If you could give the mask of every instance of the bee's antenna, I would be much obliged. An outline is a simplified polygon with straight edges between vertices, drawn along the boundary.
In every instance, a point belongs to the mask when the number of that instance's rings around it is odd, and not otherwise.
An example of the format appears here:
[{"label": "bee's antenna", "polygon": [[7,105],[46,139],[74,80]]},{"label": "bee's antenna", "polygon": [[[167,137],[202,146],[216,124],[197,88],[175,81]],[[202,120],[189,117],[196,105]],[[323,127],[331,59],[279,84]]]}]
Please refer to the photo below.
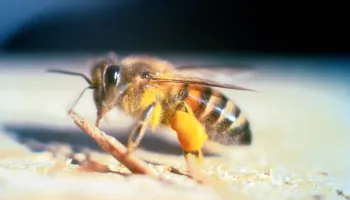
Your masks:
[{"label": "bee's antenna", "polygon": [[83,77],[88,83],[89,84],[91,89],[92,89],[92,82],[86,75],[81,73],[73,72],[62,70],[48,69],[47,72],[61,73],[62,74],[74,75]]},{"label": "bee's antenna", "polygon": [[69,110],[68,113],[72,113],[71,112],[78,102],[87,89],[94,89],[94,87],[91,80],[84,74],[75,72],[68,71],[62,70],[48,69],[47,72],[51,72],[65,74],[79,76],[83,77],[88,83],[90,85],[84,89],[80,94],[74,103]]},{"label": "bee's antenna", "polygon": [[68,113],[72,113],[71,112],[74,108],[80,99],[83,95],[87,89],[93,89],[93,87],[91,86],[89,86],[85,88],[80,94],[73,104],[68,111]]}]

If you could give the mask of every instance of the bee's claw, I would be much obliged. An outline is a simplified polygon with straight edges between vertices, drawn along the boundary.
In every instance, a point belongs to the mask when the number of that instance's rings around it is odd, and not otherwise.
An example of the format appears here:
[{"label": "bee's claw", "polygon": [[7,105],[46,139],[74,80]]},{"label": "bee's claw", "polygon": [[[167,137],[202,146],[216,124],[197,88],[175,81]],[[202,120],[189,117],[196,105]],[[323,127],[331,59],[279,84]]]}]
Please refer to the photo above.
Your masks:
[{"label": "bee's claw", "polygon": [[203,154],[201,150],[196,150],[198,151],[186,152],[185,150],[184,155],[185,159],[188,167],[189,169],[187,170],[192,171],[190,170],[194,167],[198,169],[201,169],[203,166]]},{"label": "bee's claw", "polygon": [[123,156],[126,157],[127,157],[133,153],[133,150],[131,150],[127,149]]}]

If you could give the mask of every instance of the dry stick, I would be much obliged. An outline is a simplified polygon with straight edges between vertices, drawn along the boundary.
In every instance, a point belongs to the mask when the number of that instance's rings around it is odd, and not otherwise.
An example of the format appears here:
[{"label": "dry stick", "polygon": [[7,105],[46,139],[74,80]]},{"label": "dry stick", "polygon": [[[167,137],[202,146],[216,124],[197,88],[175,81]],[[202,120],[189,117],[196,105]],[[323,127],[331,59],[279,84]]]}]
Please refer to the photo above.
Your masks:
[{"label": "dry stick", "polygon": [[154,176],[156,175],[148,168],[146,163],[131,154],[127,154],[127,148],[116,139],[106,134],[98,128],[90,123],[86,120],[73,111],[72,110],[69,114],[73,119],[76,124],[87,134],[93,138],[104,150],[108,152],[116,159],[133,173],[140,174],[144,174]]},{"label": "dry stick", "polygon": [[[111,154],[115,158],[132,172],[134,173],[141,174],[149,175],[155,177],[156,175],[148,168],[146,163],[131,154],[126,154],[127,148],[113,137],[109,136],[95,126],[91,124],[73,111],[72,110],[69,114],[73,119],[76,124],[86,133],[94,139],[103,149]],[[231,195],[226,194],[229,192],[226,185],[221,182],[216,181],[212,180],[204,173],[198,168],[189,161],[189,165],[191,173],[190,177],[195,178],[199,182],[204,183],[213,187],[213,189],[217,191],[220,196],[224,198]],[[167,183],[171,183],[161,178],[159,179]]]}]

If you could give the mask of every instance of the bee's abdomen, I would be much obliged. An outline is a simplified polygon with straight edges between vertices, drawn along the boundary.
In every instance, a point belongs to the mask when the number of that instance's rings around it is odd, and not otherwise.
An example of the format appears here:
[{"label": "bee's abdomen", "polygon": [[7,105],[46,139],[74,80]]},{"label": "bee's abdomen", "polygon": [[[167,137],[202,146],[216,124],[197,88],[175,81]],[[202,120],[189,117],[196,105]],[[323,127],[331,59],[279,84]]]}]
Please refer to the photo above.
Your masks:
[{"label": "bee's abdomen", "polygon": [[220,143],[226,145],[235,145],[250,144],[252,140],[252,135],[248,121],[237,105],[220,92],[211,88],[207,87],[200,88],[195,88],[189,89],[189,94],[185,100],[187,104],[191,107],[195,115],[206,127],[209,139]]}]

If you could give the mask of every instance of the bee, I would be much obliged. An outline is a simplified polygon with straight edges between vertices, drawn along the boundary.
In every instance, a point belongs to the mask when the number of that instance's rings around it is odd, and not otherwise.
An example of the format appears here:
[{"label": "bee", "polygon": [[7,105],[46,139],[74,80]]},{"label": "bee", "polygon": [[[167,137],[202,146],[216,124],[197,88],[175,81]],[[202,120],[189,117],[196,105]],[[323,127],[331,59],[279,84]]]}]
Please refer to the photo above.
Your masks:
[{"label": "bee", "polygon": [[140,143],[145,133],[146,127],[151,127],[153,132],[158,126],[167,126],[176,132],[180,144],[183,150],[186,159],[191,155],[195,156],[201,164],[203,155],[202,148],[207,139],[225,145],[250,145],[252,141],[252,134],[249,122],[247,118],[238,106],[217,88],[222,88],[240,90],[255,91],[250,89],[234,85],[226,84],[200,78],[185,76],[181,67],[176,67],[169,62],[160,58],[151,56],[127,56],[119,61],[111,59],[102,59],[96,62],[91,70],[91,79],[81,73],[51,69],[47,71],[52,72],[61,73],[80,76],[84,78],[89,85],[80,95],[75,102],[71,109],[73,109],[86,89],[93,89],[93,97],[97,110],[97,116],[95,124],[98,127],[101,120],[106,113],[115,107],[136,119],[136,124],[129,136],[127,146],[129,152],[133,151]]}]

